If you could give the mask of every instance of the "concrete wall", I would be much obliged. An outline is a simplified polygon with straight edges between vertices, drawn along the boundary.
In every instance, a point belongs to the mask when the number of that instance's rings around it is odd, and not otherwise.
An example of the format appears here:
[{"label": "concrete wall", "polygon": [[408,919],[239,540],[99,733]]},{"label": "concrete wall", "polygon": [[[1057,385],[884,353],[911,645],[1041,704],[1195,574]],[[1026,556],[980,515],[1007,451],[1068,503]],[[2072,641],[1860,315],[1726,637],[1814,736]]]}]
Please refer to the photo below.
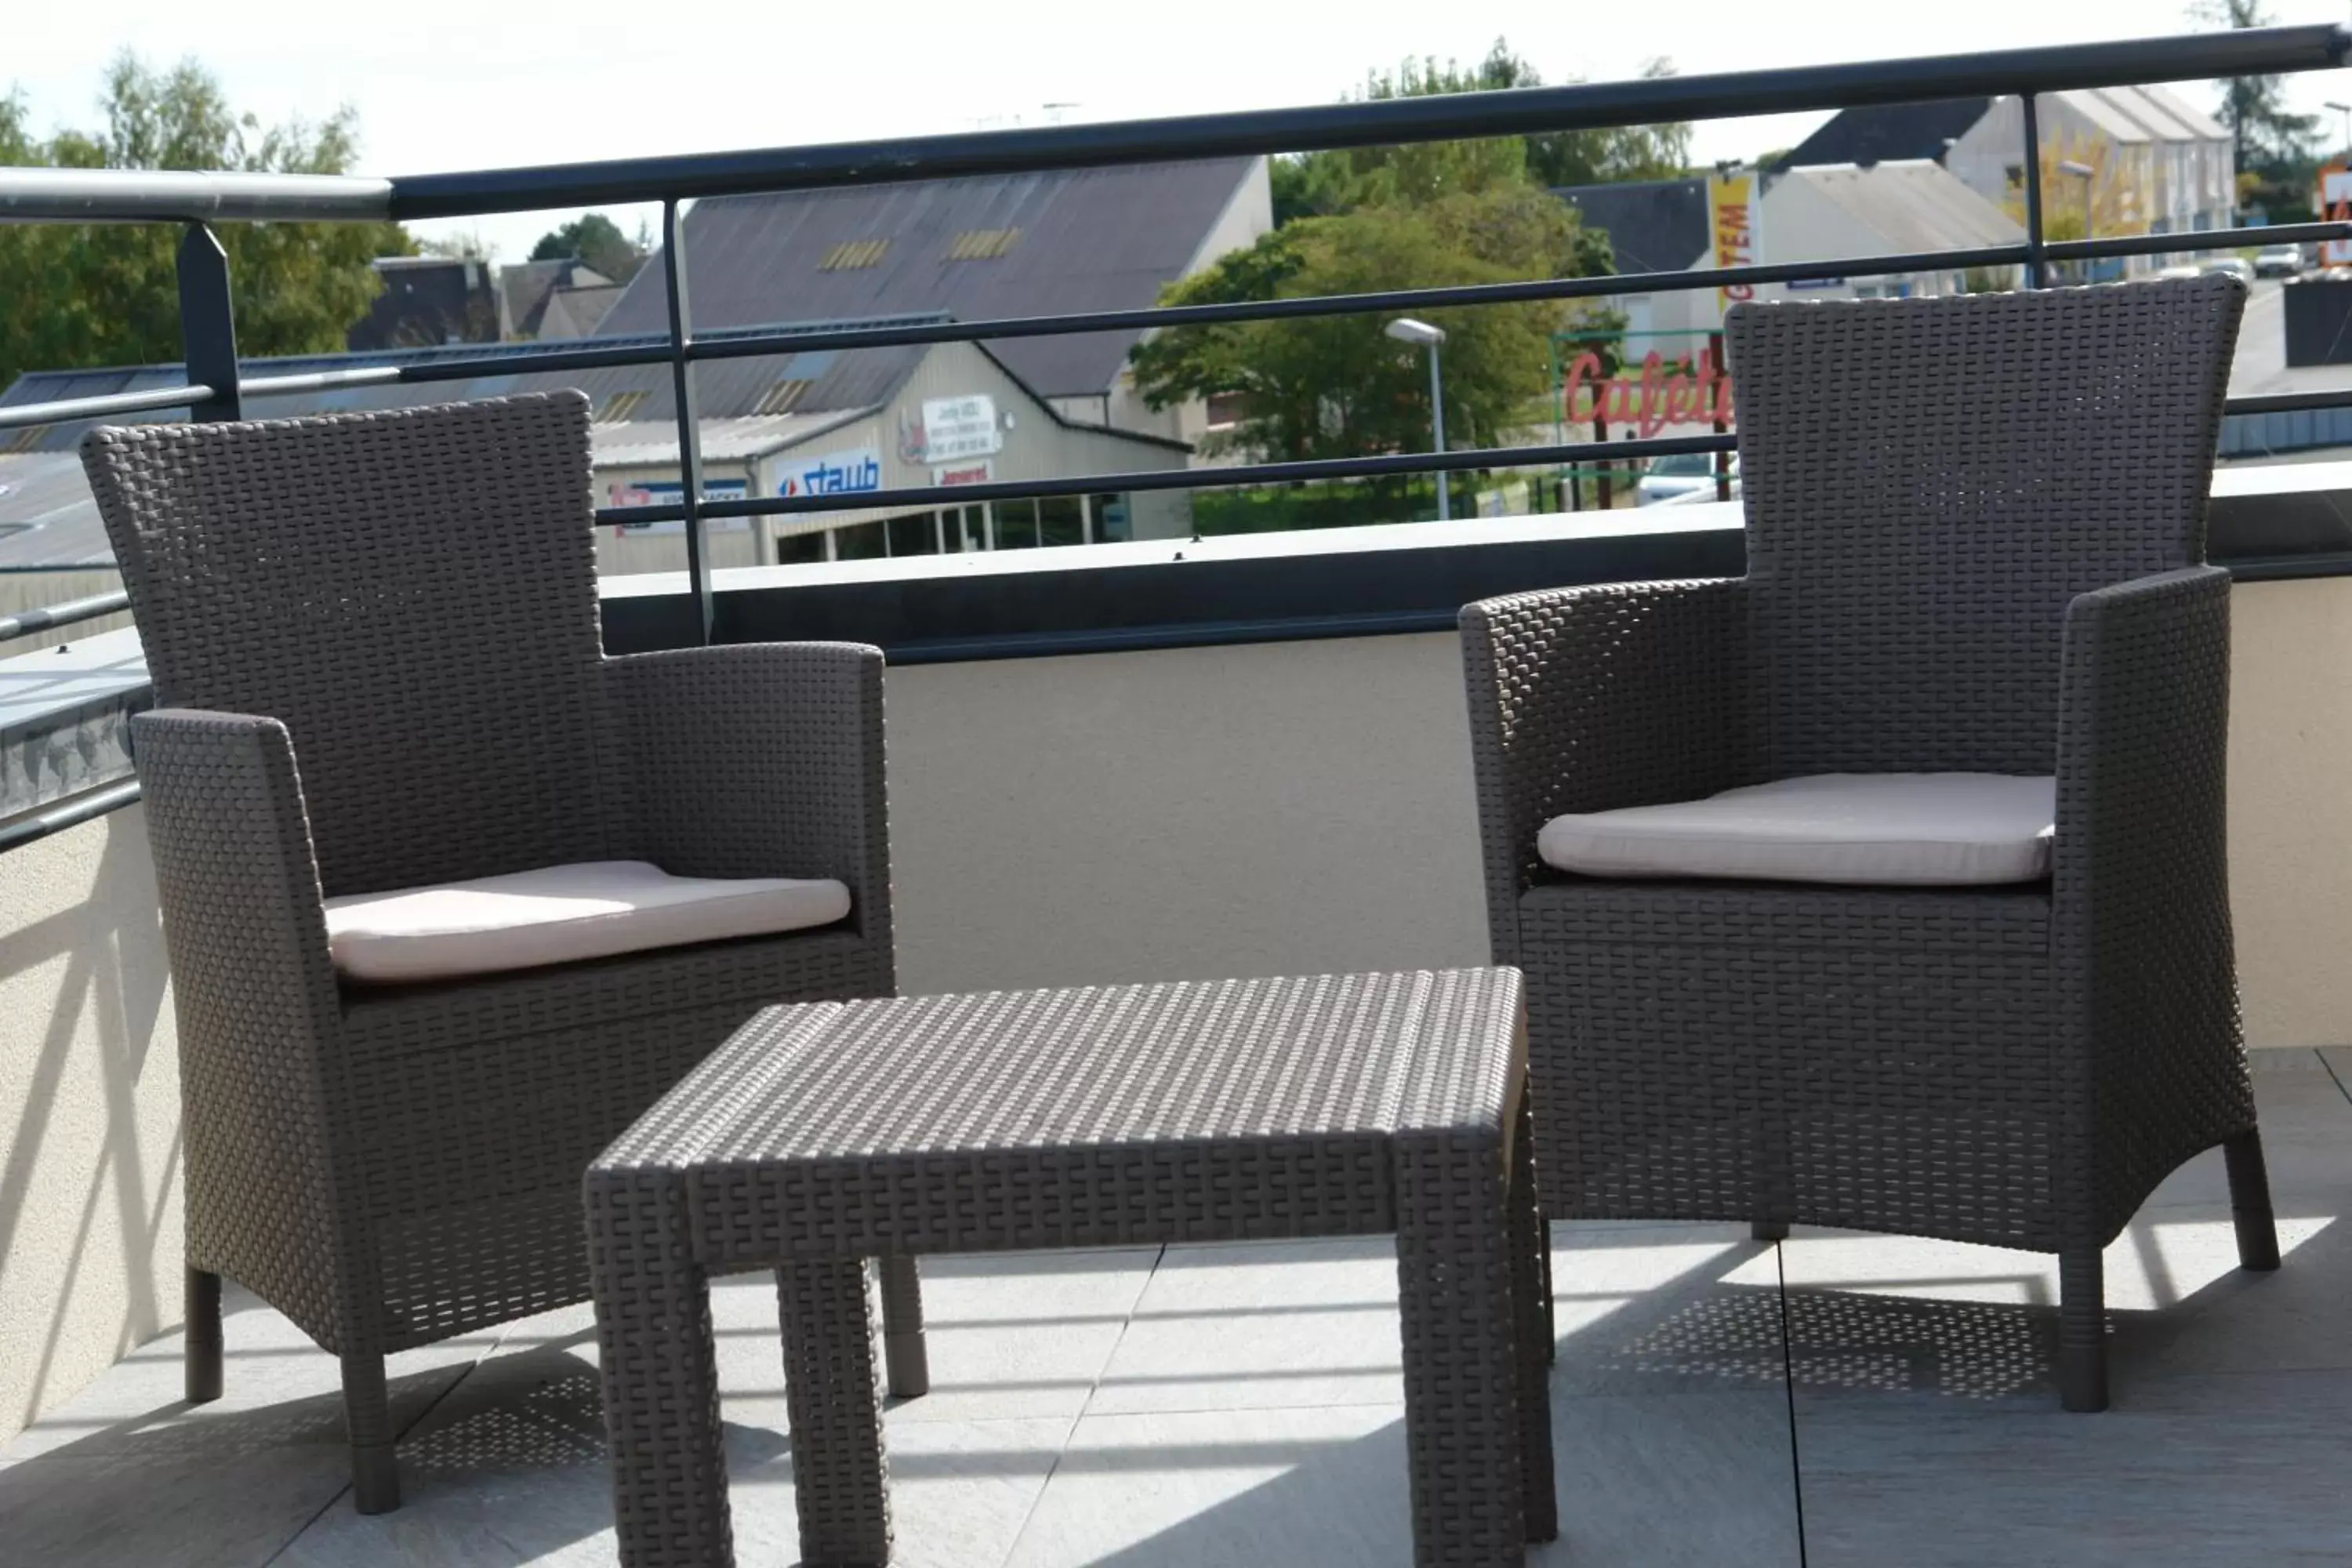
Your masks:
[{"label": "concrete wall", "polygon": [[892,815],[903,989],[916,991],[1446,964],[1481,961],[1486,947],[1463,703],[1452,636],[1415,636],[913,667],[889,674]]},{"label": "concrete wall", "polygon": [[178,1071],[164,953],[142,813],[136,806],[12,851],[0,859],[0,1443],[136,1346],[182,1318]]},{"label": "concrete wall", "polygon": [[[904,668],[889,676],[893,809],[904,986],[920,991],[1483,962],[1484,921],[1458,655],[1450,634]],[[2232,891],[2249,1042],[2258,1047],[2342,1044],[2352,1034],[2352,579],[2251,584],[2236,590],[2231,814]]]},{"label": "concrete wall", "polygon": [[2249,1042],[2260,1046],[2339,1045],[2352,1035],[2352,578],[2242,584],[2233,593],[2231,766],[2231,881],[2241,982]]},{"label": "concrete wall", "polygon": [[[1456,643],[1442,634],[898,668],[888,680],[902,984],[912,991],[1461,964],[1486,955],[1477,847]],[[176,1065],[155,896],[136,808],[0,857],[0,1439],[180,1316]],[[2352,1031],[2352,579],[2247,585],[2236,593],[2231,869],[2249,1035],[2258,1047],[2341,1043]]]}]

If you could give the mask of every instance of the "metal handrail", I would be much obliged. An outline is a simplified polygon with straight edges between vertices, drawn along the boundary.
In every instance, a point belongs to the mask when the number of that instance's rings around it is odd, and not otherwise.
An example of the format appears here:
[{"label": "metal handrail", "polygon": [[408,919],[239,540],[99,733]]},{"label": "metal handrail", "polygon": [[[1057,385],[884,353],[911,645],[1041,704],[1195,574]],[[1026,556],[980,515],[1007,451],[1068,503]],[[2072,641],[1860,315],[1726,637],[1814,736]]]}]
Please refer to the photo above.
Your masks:
[{"label": "metal handrail", "polygon": [[0,641],[6,641],[122,612],[130,607],[128,594],[121,590],[115,590],[0,616]]},{"label": "metal handrail", "polygon": [[[2022,266],[2039,286],[2047,262],[2191,250],[2242,242],[2244,231],[2222,230],[2052,242],[2043,239],[2037,157],[2028,155],[2026,242],[1892,256],[962,321],[947,318],[695,333],[678,255],[680,202],[743,193],[1569,130],[1985,94],[2019,94],[2032,142],[2037,91],[2336,68],[2352,53],[2352,29],[2323,25],[1813,67],[1346,103],[1248,112],[404,177],[384,182],[327,177],[87,171],[0,171],[0,221],[228,217],[412,219],[631,201],[664,202],[668,331],[622,341],[513,355],[457,355],[271,377],[236,378],[224,289],[213,288],[223,320],[206,323],[208,374],[235,382],[226,392],[194,384],[0,410],[0,428],[188,405],[207,417],[233,416],[242,399],[403,382],[451,381],[522,364],[543,373],[666,363],[673,372],[681,471],[698,472],[699,434],[692,416],[691,363],[801,350],[834,350],[1601,297],[1935,269]],[[1643,457],[1729,448],[1734,437],[1720,435],[1278,463],[1118,475],[1121,489],[1173,489]],[[686,521],[689,572],[707,637],[711,617],[700,521],[841,510],[839,497],[705,499],[690,482],[677,504],[600,509],[600,522]],[[858,509],[1091,492],[1108,476],[961,487],[915,487],[860,494]],[[2232,413],[2352,403],[2352,392],[2237,400]],[[2323,223],[2265,229],[2273,242],[2352,238],[2352,225]]]},{"label": "metal handrail", "polygon": [[919,180],[1594,129],[1804,110],[2336,68],[2352,53],[2352,30],[2324,24],[2112,42],[1437,96],[1401,98],[1242,112],[402,177],[394,179],[390,216],[396,221]]}]

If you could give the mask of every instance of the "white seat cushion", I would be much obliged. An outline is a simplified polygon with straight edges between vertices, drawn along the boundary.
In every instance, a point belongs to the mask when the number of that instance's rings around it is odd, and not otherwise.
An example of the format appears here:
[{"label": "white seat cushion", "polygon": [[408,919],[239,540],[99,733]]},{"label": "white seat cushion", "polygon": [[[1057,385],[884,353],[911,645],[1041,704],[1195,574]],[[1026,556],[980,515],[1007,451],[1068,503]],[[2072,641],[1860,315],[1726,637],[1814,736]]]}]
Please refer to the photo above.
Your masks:
[{"label": "white seat cushion", "polygon": [[832,923],[849,913],[851,894],[840,881],[773,879],[714,879],[675,877],[643,860],[569,864],[481,879],[328,899],[325,907],[331,954],[339,972],[369,982],[419,982],[490,973],[721,939],[782,932]]},{"label": "white seat cushion", "polygon": [[1729,790],[1704,800],[1555,817],[1538,832],[1538,855],[1555,868],[1591,876],[1620,878],[1710,878],[1867,885],[1950,886],[2019,883],[2047,878],[2054,827],[2053,778],[1948,773],[1814,775]]}]

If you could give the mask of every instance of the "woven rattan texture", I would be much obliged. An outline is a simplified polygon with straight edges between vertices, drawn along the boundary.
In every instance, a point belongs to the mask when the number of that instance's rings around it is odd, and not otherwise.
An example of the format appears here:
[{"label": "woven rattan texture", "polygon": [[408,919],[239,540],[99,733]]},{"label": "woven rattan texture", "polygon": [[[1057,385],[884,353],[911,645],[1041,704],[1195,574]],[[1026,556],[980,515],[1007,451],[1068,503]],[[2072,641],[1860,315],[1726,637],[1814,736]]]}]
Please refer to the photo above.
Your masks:
[{"label": "woven rattan texture", "polygon": [[299,759],[323,883],[330,897],[623,856],[626,828],[614,796],[609,725],[593,680],[600,654],[584,396],[570,392],[478,404],[236,425],[162,424],[92,431],[83,458],[131,599],[160,705],[271,715],[287,724]]},{"label": "woven rattan texture", "polygon": [[2244,288],[2220,274],[2184,282],[1920,300],[1734,308],[1725,323],[1737,399],[1748,541],[1749,715],[1770,777],[1838,772],[1958,770],[2049,773],[2056,741],[2060,623],[2075,594],[2202,561],[2206,495]]},{"label": "woven rattan texture", "polygon": [[1192,984],[803,1005],[766,1012],[696,1069],[591,1167],[585,1184],[623,1559],[633,1565],[727,1563],[731,1555],[702,1279],[710,1272],[777,1264],[803,1554],[808,1562],[882,1562],[891,1539],[865,1258],[1021,1247],[1388,1230],[1397,1232],[1417,1558],[1422,1563],[1508,1563],[1553,1530],[1540,1226],[1527,1118],[1519,975],[1502,970]]},{"label": "woven rattan texture", "polygon": [[[758,1008],[778,1002],[887,994],[893,984],[880,655],[848,644],[746,647],[604,660],[598,646],[585,402],[569,395],[287,422],[98,431],[84,448],[160,688],[171,700],[234,703],[264,716],[166,709],[133,721],[181,1027],[191,1265],[240,1279],[344,1359],[354,1442],[383,1428],[382,1354],[583,1298],[589,1282],[579,1223],[579,1176],[599,1150]],[[321,903],[327,887],[355,891],[614,854],[644,855],[688,875],[837,877],[852,889],[853,917],[835,927],[414,988],[341,987],[328,956]]]},{"label": "woven rattan texture", "polygon": [[[2227,279],[1906,303],[1757,308],[1734,313],[1751,571],[1741,582],[1554,591],[1470,606],[1463,632],[1494,952],[1527,970],[1537,1144],[1547,1208],[1559,1215],[1803,1220],[2092,1255],[2181,1159],[2253,1128],[2236,1016],[2223,828],[2228,589],[2222,574],[2200,566],[2202,507],[2242,290]],[[1615,882],[1550,874],[1532,858],[1534,832],[1550,815],[1698,797],[1735,784],[1824,769],[2055,771],[2060,802],[2053,880],[2047,888],[1949,891]]]}]

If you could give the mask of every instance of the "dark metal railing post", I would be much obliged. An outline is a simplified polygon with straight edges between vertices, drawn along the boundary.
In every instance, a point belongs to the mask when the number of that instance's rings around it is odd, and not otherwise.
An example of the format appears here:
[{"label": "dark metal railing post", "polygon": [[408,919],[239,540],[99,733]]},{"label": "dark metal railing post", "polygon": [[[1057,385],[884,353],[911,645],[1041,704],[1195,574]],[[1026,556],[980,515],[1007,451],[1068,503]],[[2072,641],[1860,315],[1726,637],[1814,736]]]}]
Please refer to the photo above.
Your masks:
[{"label": "dark metal railing post", "polygon": [[700,643],[709,645],[713,637],[714,612],[709,570],[705,548],[701,467],[692,366],[686,354],[690,340],[691,321],[687,263],[678,201],[665,201],[663,218],[663,253],[669,324],[670,346],[688,574],[695,604]]},{"label": "dark metal railing post", "polygon": [[2045,286],[2045,266],[2039,129],[2035,95],[2032,91],[2021,92],[2024,146],[2025,210],[2028,258],[2028,286],[2037,289]]},{"label": "dark metal railing post", "polygon": [[202,222],[188,224],[178,249],[176,266],[185,374],[190,383],[210,387],[212,396],[190,407],[190,419],[206,422],[233,421],[242,417],[231,284],[226,253],[216,236]]}]

